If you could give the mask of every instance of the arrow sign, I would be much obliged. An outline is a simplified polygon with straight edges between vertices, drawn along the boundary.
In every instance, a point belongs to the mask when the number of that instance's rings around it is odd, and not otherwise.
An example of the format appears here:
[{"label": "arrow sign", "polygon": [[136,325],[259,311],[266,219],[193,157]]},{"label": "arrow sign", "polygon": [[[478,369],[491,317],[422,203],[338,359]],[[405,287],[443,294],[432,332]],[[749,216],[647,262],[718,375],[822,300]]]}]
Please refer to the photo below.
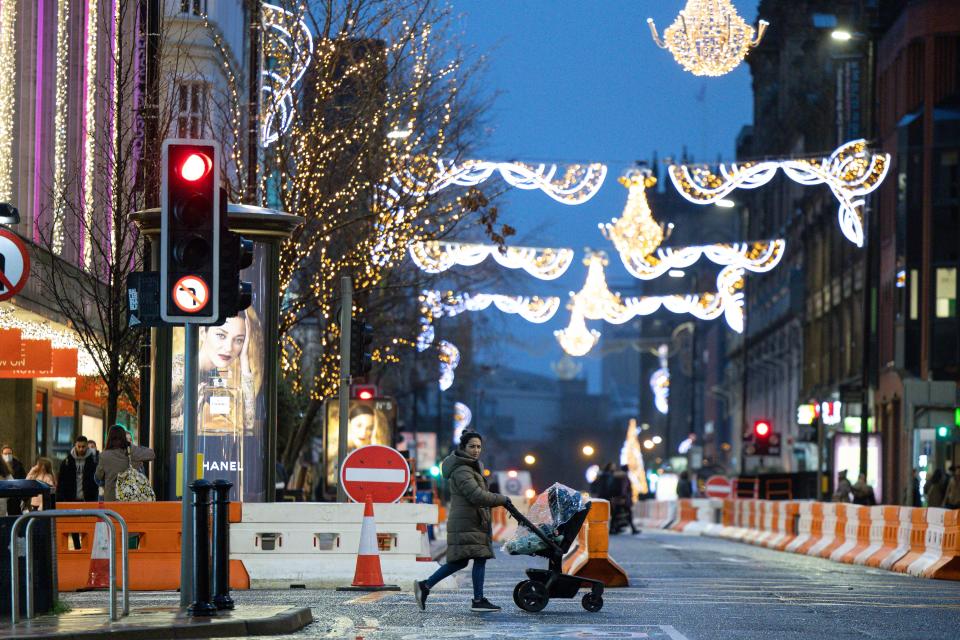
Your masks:
[{"label": "arrow sign", "polygon": [[368,445],[357,449],[348,455],[341,466],[340,481],[348,498],[355,502],[364,502],[366,495],[371,495],[374,503],[395,503],[405,494],[410,482],[410,471],[408,463],[401,453],[390,447],[379,445]]},{"label": "arrow sign", "polygon": [[179,279],[174,286],[173,291],[173,299],[176,306],[182,311],[186,313],[196,313],[201,311],[205,307],[210,296],[209,288],[204,280],[198,276],[190,275]]},{"label": "arrow sign", "polygon": [[0,301],[7,300],[18,294],[26,284],[30,268],[29,251],[21,238],[14,233],[6,229],[0,229]]}]

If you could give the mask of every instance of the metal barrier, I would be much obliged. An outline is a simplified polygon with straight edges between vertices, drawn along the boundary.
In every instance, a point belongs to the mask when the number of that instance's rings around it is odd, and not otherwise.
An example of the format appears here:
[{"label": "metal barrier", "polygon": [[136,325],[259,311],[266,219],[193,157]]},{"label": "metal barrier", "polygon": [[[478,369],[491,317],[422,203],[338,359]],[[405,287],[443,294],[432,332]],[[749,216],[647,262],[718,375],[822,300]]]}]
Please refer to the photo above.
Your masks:
[{"label": "metal barrier", "polygon": [[38,518],[83,517],[97,517],[105,523],[109,531],[109,570],[110,590],[109,613],[111,621],[118,620],[116,609],[116,593],[115,548],[116,530],[110,518],[114,519],[120,524],[122,540],[121,554],[123,616],[129,615],[129,597],[128,590],[129,574],[128,551],[128,530],[125,520],[115,511],[107,509],[84,509],[80,510],[37,511],[23,514],[16,519],[11,528],[10,558],[11,562],[11,624],[16,625],[19,621],[19,547],[17,533],[22,523],[28,520],[25,535],[26,570],[25,575],[26,593],[25,602],[27,619],[34,618],[33,581],[32,527]]}]

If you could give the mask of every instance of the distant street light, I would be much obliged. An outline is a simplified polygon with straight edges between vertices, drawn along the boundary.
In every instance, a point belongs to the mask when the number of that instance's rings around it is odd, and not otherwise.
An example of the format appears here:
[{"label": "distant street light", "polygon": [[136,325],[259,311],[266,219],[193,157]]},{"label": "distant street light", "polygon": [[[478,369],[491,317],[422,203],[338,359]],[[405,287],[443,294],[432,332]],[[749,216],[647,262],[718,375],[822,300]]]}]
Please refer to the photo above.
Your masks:
[{"label": "distant street light", "polygon": [[653,449],[655,445],[653,441],[654,440],[648,439],[643,442],[644,449],[651,450]]},{"label": "distant street light", "polygon": [[592,456],[595,452],[595,450],[593,446],[589,445],[585,445],[582,447],[582,451],[583,455],[588,456]]},{"label": "distant street light", "polygon": [[662,437],[658,435],[653,437],[652,440],[654,444],[661,444],[663,440],[662,441]]},{"label": "distant street light", "polygon": [[524,462],[528,465],[532,465],[536,463],[536,458],[535,456],[531,454],[527,454],[524,458]]},{"label": "distant street light", "polygon": [[831,32],[831,38],[837,41],[845,42],[853,39],[854,35],[850,31],[843,29],[837,29]]}]

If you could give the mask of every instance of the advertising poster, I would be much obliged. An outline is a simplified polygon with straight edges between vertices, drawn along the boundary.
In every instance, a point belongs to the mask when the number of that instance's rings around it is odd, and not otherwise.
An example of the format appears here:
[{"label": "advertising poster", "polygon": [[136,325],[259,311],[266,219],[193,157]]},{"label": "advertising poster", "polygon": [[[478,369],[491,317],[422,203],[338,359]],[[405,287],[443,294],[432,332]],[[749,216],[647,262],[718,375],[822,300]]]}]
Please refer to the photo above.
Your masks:
[{"label": "advertising poster", "polygon": [[[242,279],[252,283],[252,305],[220,326],[200,326],[198,331],[199,361],[197,414],[198,418],[198,454],[202,459],[202,477],[209,480],[226,479],[233,483],[231,500],[258,502],[266,499],[264,459],[266,416],[264,342],[264,328],[262,322],[270,280],[265,272],[267,246],[256,243],[252,266],[242,272]],[[184,335],[182,327],[173,330],[173,348],[171,402],[171,468],[182,468],[181,456],[183,427]],[[180,495],[180,479],[178,474],[171,474],[171,495]]]},{"label": "advertising poster", "polygon": [[[393,434],[396,417],[396,404],[392,398],[380,398],[371,400],[350,399],[349,407],[347,454],[360,447],[373,444],[389,446],[394,446]],[[337,460],[339,445],[339,403],[337,398],[332,398],[326,401],[326,424],[324,444],[325,454],[326,486],[329,490],[337,485]]]}]

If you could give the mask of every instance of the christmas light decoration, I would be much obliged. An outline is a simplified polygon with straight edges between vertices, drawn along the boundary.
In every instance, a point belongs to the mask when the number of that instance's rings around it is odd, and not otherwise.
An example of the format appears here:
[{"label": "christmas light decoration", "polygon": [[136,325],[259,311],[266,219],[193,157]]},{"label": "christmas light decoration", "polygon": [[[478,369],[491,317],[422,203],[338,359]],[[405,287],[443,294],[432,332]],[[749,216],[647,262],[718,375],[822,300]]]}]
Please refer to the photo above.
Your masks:
[{"label": "christmas light decoration", "polygon": [[859,247],[863,246],[863,227],[860,209],[865,203],[864,197],[878,188],[887,175],[890,165],[890,154],[870,152],[864,139],[847,142],[840,146],[827,158],[777,160],[743,164],[719,165],[718,174],[703,166],[671,165],[668,171],[675,187],[688,201],[703,205],[715,203],[736,189],[751,189],[760,187],[772,180],[779,168],[790,178],[803,186],[826,184],[840,204],[838,214],[839,225],[844,236]]},{"label": "christmas light decoration", "polygon": [[275,55],[280,67],[261,72],[261,92],[264,109],[261,126],[261,145],[269,147],[288,131],[294,119],[294,93],[312,61],[313,36],[305,21],[287,10],[273,4],[263,3],[262,8],[262,17],[267,54],[283,49],[283,55]]},{"label": "christmas light decoration", "polygon": [[83,186],[84,190],[83,209],[84,220],[83,227],[83,264],[89,269],[93,256],[93,215],[96,204],[94,191],[96,164],[96,133],[97,117],[96,108],[98,89],[97,83],[98,39],[99,26],[98,21],[98,8],[99,0],[87,0],[85,55],[85,74],[83,83],[85,95],[82,138],[84,146],[83,161]]},{"label": "christmas light decoration", "polygon": [[434,319],[445,316],[452,317],[468,311],[482,311],[492,304],[503,313],[519,315],[531,323],[542,324],[552,319],[559,307],[560,297],[541,298],[537,297],[511,296],[496,294],[463,294],[455,295],[451,292],[445,295],[435,290],[423,290],[419,298],[421,305],[420,332],[417,339],[417,349],[422,352],[432,344],[435,336],[433,325]]},{"label": "christmas light decoration", "polygon": [[439,385],[440,391],[445,391],[451,387],[455,377],[454,372],[460,362],[460,351],[455,345],[445,340],[441,340],[438,345],[440,369]]},{"label": "christmas light decoration", "polygon": [[660,367],[654,371],[650,378],[649,383],[654,396],[654,402],[655,406],[659,412],[665,415],[669,413],[669,397],[670,375],[668,363],[668,345],[663,344],[658,347],[657,353],[659,360]]},{"label": "christmas light decoration", "polygon": [[616,324],[621,324],[616,320],[625,314],[625,308],[619,293],[614,293],[609,290],[605,277],[604,268],[608,263],[605,252],[592,252],[588,250],[583,262],[589,268],[584,285],[578,293],[570,292],[573,311],[580,313],[584,318],[595,320],[604,320]]},{"label": "christmas light decoration", "polygon": [[554,331],[554,334],[563,350],[569,355],[575,357],[585,356],[595,346],[602,334],[596,330],[587,328],[583,314],[575,302],[571,306],[571,317],[568,326],[564,329]]},{"label": "christmas light decoration", "polygon": [[59,0],[57,7],[57,43],[55,81],[54,147],[53,206],[51,241],[53,253],[62,254],[64,242],[64,198],[66,182],[67,137],[69,75],[70,0]]},{"label": "christmas light decoration", "polygon": [[[76,349],[78,354],[78,365],[77,374],[83,376],[99,376],[99,370],[92,355],[81,342],[76,333],[65,328],[59,329],[53,326],[51,322],[34,320],[15,307],[11,306],[0,307],[0,329],[19,329],[23,338],[31,340],[49,340],[53,348],[62,349]],[[137,375],[134,369],[130,375]]]},{"label": "christmas light decoration", "polygon": [[760,19],[756,31],[739,16],[729,0],[689,0],[672,25],[665,30],[663,40],[659,37],[653,19],[649,17],[647,21],[654,40],[661,48],[669,50],[677,62],[687,71],[699,76],[721,76],[731,71],[741,63],[750,49],[758,45],[764,34],[768,25],[766,21]]},{"label": "christmas light decoration", "polygon": [[657,249],[665,238],[667,233],[664,226],[654,220],[646,195],[646,189],[655,185],[657,181],[648,168],[631,172],[619,179],[620,183],[628,189],[628,198],[621,217],[612,219],[611,223],[600,224],[599,228],[605,237],[612,242],[626,263],[628,256],[634,259],[642,259]]},{"label": "christmas light decoration", "polygon": [[574,255],[573,249],[564,249],[521,247],[506,247],[503,252],[498,245],[475,244],[433,241],[411,243],[409,248],[410,256],[419,268],[428,273],[442,273],[455,265],[468,266],[478,265],[490,255],[500,265],[510,269],[522,269],[532,276],[542,280],[553,280],[563,275],[572,263]]},{"label": "christmas light decoration", "polygon": [[468,406],[461,402],[456,402],[454,405],[454,428],[462,430],[469,426],[472,420],[472,413]]},{"label": "christmas light decoration", "polygon": [[394,179],[399,189],[409,195],[419,195],[434,194],[449,186],[472,187],[484,182],[496,172],[511,186],[525,190],[540,190],[559,203],[570,205],[584,204],[595,195],[605,180],[607,167],[600,163],[568,165],[562,176],[556,177],[559,170],[558,164],[528,164],[516,162],[495,162],[476,160],[467,160],[460,163],[439,160],[435,168],[431,167],[431,179],[423,179],[410,170],[395,175]]},{"label": "christmas light decoration", "polygon": [[12,201],[14,196],[13,191],[13,152],[15,120],[16,92],[12,89],[17,86],[16,71],[17,54],[16,47],[16,25],[18,2],[8,0],[0,4],[0,80],[5,88],[0,93],[0,201]]},{"label": "christmas light decoration", "polygon": [[650,280],[660,277],[672,270],[686,268],[697,262],[702,256],[714,263],[723,266],[736,266],[752,272],[761,273],[769,271],[777,265],[783,257],[786,243],[783,239],[743,243],[723,243],[710,245],[683,247],[662,247],[653,254],[638,259],[633,256],[620,255],[625,267],[634,277],[644,280]]}]

